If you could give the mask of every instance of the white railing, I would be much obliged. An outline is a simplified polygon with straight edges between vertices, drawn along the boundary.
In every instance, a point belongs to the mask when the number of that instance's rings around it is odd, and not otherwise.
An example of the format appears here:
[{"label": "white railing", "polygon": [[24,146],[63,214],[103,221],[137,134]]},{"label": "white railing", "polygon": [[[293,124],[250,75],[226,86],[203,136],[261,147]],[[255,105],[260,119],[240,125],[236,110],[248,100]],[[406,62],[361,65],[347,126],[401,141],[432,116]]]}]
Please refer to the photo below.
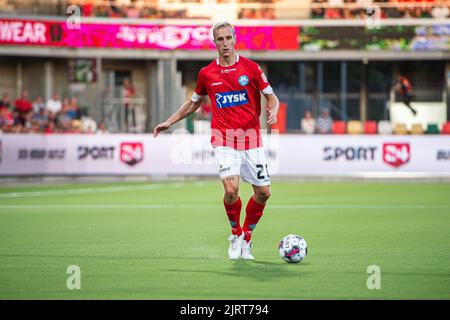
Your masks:
[{"label": "white railing", "polygon": [[103,118],[106,125],[110,132],[144,133],[146,125],[147,115],[145,105],[147,101],[143,98],[128,99],[118,98],[108,98],[103,100],[102,107]]}]

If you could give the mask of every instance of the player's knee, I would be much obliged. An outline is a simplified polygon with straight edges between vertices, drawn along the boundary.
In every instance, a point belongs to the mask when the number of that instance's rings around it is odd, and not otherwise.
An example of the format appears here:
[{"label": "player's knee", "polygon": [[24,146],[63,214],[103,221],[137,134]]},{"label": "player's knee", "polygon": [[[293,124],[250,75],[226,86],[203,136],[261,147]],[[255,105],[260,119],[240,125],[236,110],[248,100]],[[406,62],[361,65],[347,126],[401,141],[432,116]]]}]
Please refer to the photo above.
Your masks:
[{"label": "player's knee", "polygon": [[238,198],[239,197],[238,193],[238,189],[228,189],[230,190],[225,190],[224,200],[227,204],[231,204],[235,202]]},{"label": "player's knee", "polygon": [[264,203],[270,198],[271,194],[269,190],[265,190],[265,191],[258,192],[256,195],[257,199],[259,203]]}]

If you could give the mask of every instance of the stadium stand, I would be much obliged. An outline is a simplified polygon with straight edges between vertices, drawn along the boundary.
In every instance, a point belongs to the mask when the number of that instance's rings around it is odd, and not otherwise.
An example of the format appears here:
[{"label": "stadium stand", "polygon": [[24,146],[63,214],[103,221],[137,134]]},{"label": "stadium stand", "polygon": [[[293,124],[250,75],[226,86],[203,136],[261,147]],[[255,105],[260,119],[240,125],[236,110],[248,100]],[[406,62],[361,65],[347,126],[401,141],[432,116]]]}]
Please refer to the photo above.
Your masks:
[{"label": "stadium stand", "polygon": [[364,133],[363,125],[361,121],[356,120],[352,120],[347,122],[347,133],[350,134],[360,134]]},{"label": "stadium stand", "polygon": [[346,130],[347,126],[345,121],[333,121],[332,128],[332,133],[335,134],[346,134]]},{"label": "stadium stand", "polygon": [[418,123],[413,123],[410,132],[410,134],[416,135],[420,135],[424,134],[424,132],[422,124]]},{"label": "stadium stand", "polygon": [[392,134],[393,130],[393,128],[391,122],[386,120],[384,120],[378,122],[378,133],[381,134],[387,135],[388,134]]},{"label": "stadium stand", "polygon": [[450,135],[450,122],[445,122],[447,123],[443,124],[441,133],[446,135]]},{"label": "stadium stand", "polygon": [[204,0],[110,0],[69,0],[65,1],[35,0],[33,6],[28,5],[29,1],[23,0],[0,0],[0,12],[5,13],[19,12],[23,14],[66,15],[65,9],[69,5],[76,5],[80,7],[82,15],[86,17],[148,19],[216,19],[225,14],[232,20],[239,19],[249,20],[254,19],[262,20],[285,19],[366,19],[368,14],[374,14],[383,19],[414,18],[446,18],[450,13],[448,2],[438,0],[379,0],[301,0]]},{"label": "stadium stand", "polygon": [[364,133],[367,134],[377,134],[377,122],[375,121],[365,121],[364,124]]},{"label": "stadium stand", "polygon": [[409,133],[407,127],[405,123],[396,123],[394,126],[394,134],[399,135],[405,135]]},{"label": "stadium stand", "polygon": [[438,124],[432,123],[431,123],[427,125],[426,134],[439,134],[440,132]]}]

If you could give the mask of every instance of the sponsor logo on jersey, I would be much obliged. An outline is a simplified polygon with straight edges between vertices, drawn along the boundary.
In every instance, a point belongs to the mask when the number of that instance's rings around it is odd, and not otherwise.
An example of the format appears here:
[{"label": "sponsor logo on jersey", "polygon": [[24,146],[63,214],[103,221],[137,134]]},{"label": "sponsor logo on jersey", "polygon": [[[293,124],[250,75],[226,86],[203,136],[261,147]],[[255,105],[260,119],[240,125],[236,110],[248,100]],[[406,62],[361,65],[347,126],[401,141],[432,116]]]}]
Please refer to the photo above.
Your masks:
[{"label": "sponsor logo on jersey", "polygon": [[222,85],[222,82],[214,82],[210,85],[215,86]]},{"label": "sponsor logo on jersey", "polygon": [[224,74],[229,73],[234,71],[238,71],[237,70],[236,68],[232,68],[230,69],[222,69],[219,71],[223,74],[226,73]]},{"label": "sponsor logo on jersey", "polygon": [[383,143],[383,161],[387,164],[396,168],[406,164],[410,159],[410,147],[409,143]]},{"label": "sponsor logo on jersey", "polygon": [[215,96],[216,101],[218,109],[219,108],[225,108],[238,106],[243,105],[248,103],[248,94],[246,90],[243,90],[239,91],[233,91],[220,93],[216,93]]},{"label": "sponsor logo on jersey", "polygon": [[241,86],[245,86],[249,83],[249,79],[248,76],[244,75],[241,75],[238,80],[238,81]]}]

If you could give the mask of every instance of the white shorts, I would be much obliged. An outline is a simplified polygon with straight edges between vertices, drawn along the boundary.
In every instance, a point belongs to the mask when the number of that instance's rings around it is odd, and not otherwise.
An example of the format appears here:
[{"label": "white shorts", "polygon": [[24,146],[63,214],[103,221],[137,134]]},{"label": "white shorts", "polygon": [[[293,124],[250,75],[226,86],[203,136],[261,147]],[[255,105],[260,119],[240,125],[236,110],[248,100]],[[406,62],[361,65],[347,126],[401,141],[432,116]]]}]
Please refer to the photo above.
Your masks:
[{"label": "white shorts", "polygon": [[268,166],[263,147],[246,150],[237,150],[229,147],[219,146],[214,148],[216,161],[218,166],[220,178],[223,179],[229,176],[238,175],[244,180],[255,186],[261,186],[270,185],[270,177],[268,171]]}]

